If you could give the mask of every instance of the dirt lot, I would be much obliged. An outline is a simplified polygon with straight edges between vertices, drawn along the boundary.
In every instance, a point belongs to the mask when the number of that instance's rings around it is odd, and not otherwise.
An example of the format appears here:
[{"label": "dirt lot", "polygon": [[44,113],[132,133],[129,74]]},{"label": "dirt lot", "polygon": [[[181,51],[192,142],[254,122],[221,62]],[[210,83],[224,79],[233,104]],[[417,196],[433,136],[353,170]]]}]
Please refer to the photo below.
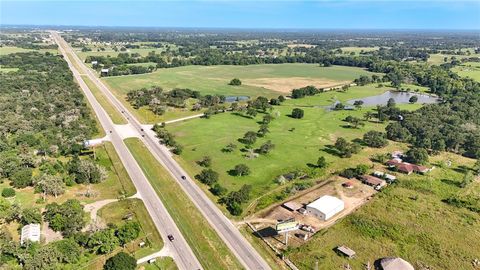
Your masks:
[{"label": "dirt lot", "polygon": [[[292,200],[292,202],[298,203],[304,206],[324,195],[331,195],[342,199],[345,203],[345,209],[335,216],[327,221],[322,221],[310,215],[304,215],[296,211],[291,211],[282,206],[278,206],[250,220],[256,227],[262,235],[268,238],[271,243],[279,248],[283,248],[284,235],[277,235],[274,229],[276,220],[283,220],[293,218],[301,224],[312,226],[316,232],[332,225],[339,219],[349,214],[369,200],[376,192],[372,187],[363,184],[357,180],[349,180],[339,177],[335,177],[330,181],[320,185],[316,188],[301,196]],[[289,244],[295,245],[299,245],[304,242],[303,237],[306,234],[311,234],[301,230],[297,230],[290,233]],[[353,183],[353,188],[350,189],[342,187],[342,183],[347,181]]]},{"label": "dirt lot", "polygon": [[299,88],[307,86],[312,85],[318,88],[327,88],[344,84],[349,83],[348,81],[342,82],[331,80],[325,79],[321,79],[298,77],[291,77],[287,78],[269,78],[247,79],[243,79],[243,84],[257,87],[261,87],[267,89],[283,93],[290,93],[292,89]]}]

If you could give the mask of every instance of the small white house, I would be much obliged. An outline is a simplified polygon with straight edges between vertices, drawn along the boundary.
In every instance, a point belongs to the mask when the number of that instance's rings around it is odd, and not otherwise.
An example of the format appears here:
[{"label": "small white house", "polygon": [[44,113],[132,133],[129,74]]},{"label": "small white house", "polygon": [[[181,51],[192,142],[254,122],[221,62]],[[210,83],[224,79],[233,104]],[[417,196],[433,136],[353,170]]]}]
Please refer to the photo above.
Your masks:
[{"label": "small white house", "polygon": [[98,64],[98,61],[93,61],[91,62],[92,66],[94,66]]},{"label": "small white house", "polygon": [[312,215],[321,220],[324,221],[328,220],[336,214],[342,211],[346,207],[343,201],[333,196],[325,195],[309,204],[306,207],[308,214]]},{"label": "small white house", "polygon": [[21,228],[21,243],[22,245],[28,241],[29,242],[39,242],[41,233],[40,230],[40,224],[29,224]]}]

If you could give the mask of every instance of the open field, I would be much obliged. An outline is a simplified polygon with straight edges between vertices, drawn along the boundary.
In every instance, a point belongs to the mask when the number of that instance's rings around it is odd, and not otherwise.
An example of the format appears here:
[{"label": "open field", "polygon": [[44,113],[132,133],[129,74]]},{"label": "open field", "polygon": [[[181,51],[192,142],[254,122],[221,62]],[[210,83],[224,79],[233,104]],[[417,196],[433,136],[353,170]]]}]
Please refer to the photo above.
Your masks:
[{"label": "open field", "polygon": [[[343,120],[350,115],[363,118],[364,113],[373,109],[371,106],[352,111],[328,111],[321,107],[313,107],[330,105],[336,100],[343,101],[382,93],[388,89],[369,86],[364,87],[352,87],[346,92],[338,92],[334,91],[322,93],[312,97],[287,100],[280,106],[274,106],[274,112],[278,111],[280,116],[271,122],[269,128],[270,132],[263,138],[258,138],[253,147],[257,148],[267,140],[271,140],[275,147],[269,154],[252,159],[247,159],[241,151],[242,145],[238,140],[246,131],[258,131],[262,113],[254,119],[229,113],[216,115],[209,119],[198,119],[167,125],[167,129],[175,135],[177,141],[184,147],[184,151],[177,159],[192,177],[203,169],[195,163],[204,156],[210,156],[212,160],[212,168],[220,174],[219,183],[229,190],[236,190],[244,184],[253,185],[252,200],[284,187],[276,184],[274,180],[278,175],[289,172],[298,168],[308,168],[307,163],[315,163],[319,156],[324,156],[330,164],[329,171],[335,171],[356,163],[345,164],[338,156],[329,153],[327,146],[332,145],[338,137],[343,137],[349,140],[362,137],[364,133],[370,130],[376,130],[383,131],[386,124],[382,124],[374,122],[365,122],[365,126],[358,129],[348,128]],[[234,166],[241,163],[246,164],[251,170],[251,175],[240,177],[231,176],[229,172]],[[294,107],[301,107],[305,112],[305,118],[298,120],[288,116]],[[239,146],[233,153],[224,153],[221,149],[231,142]],[[353,158],[356,162],[357,156],[367,159],[373,153],[367,148]],[[420,104],[400,105],[406,109],[420,108]],[[202,187],[215,200],[205,186]]]},{"label": "open field", "polygon": [[129,123],[126,120],[121,114],[108,100],[96,85],[91,81],[87,75],[81,75],[82,78],[87,85],[91,92],[92,92],[96,99],[107,113],[112,120],[114,124],[125,124]]},{"label": "open field", "polygon": [[33,49],[26,49],[18,47],[10,46],[3,46],[1,47],[0,48],[0,55],[5,55],[13,53],[26,52],[36,51],[40,53],[50,52],[55,54],[59,52],[55,49],[41,49],[37,50]]},{"label": "open field", "polygon": [[[131,90],[157,85],[162,87],[167,90],[175,88],[188,88],[198,90],[203,94],[240,95],[244,95],[253,97],[261,95],[268,96],[278,96],[279,93],[271,90],[267,90],[261,87],[247,85],[249,80],[272,80],[290,78],[302,78],[314,80],[323,80],[339,84],[348,81],[352,81],[362,75],[374,74],[359,68],[338,66],[326,67],[320,67],[315,64],[271,64],[269,65],[229,66],[189,66],[165,69],[161,69],[149,74],[134,75],[128,76],[107,77],[103,79],[112,89],[120,93],[124,94]],[[228,84],[232,78],[238,78],[244,82],[241,86],[230,86]],[[305,82],[300,81],[295,85],[291,85],[295,88],[306,86]]]},{"label": "open field", "polygon": [[[465,188],[459,187],[465,167],[471,167],[475,161],[452,154],[444,153],[438,156],[432,157],[430,163],[437,166],[433,171],[424,176],[413,174],[409,176],[404,175],[399,178],[398,183],[391,186],[379,193],[368,203],[361,208],[332,227],[321,231],[304,245],[297,248],[291,248],[287,253],[288,257],[298,266],[302,269],[311,269],[317,260],[322,269],[340,269],[344,264],[349,263],[353,269],[361,269],[368,260],[371,264],[377,259],[388,256],[400,256],[413,264],[416,269],[458,269],[472,269],[472,261],[480,255],[480,249],[467,239],[478,239],[480,235],[480,223],[478,214],[463,208],[458,208],[445,204],[442,200],[456,194],[479,194],[480,184],[478,180]],[[358,253],[355,259],[349,260],[336,254],[333,249],[340,245],[346,245]],[[450,159],[453,163],[450,168],[440,168],[439,163]]]},{"label": "open field", "polygon": [[437,54],[430,54],[430,58],[427,61],[427,62],[435,65],[439,65],[445,63],[444,60],[445,57],[448,57],[447,62],[449,62],[451,61],[451,57],[455,57],[456,59],[460,59],[474,57],[480,57],[480,54],[477,54],[473,53],[470,55],[463,55]]},{"label": "open field", "polygon": [[127,49],[127,51],[115,51],[110,47],[106,47],[106,51],[97,51],[97,48],[90,46],[88,46],[92,48],[92,51],[83,52],[82,53],[81,48],[74,48],[74,49],[76,53],[80,58],[80,59],[85,60],[87,56],[110,56],[114,57],[118,56],[119,53],[138,53],[142,56],[147,56],[150,52],[154,51],[158,54],[166,50],[162,48],[147,48],[131,49]]},{"label": "open field", "polygon": [[352,52],[358,55],[363,51],[364,52],[369,52],[379,50],[379,47],[343,47],[341,48],[344,53],[350,53]]},{"label": "open field", "polygon": [[[132,220],[140,223],[141,227],[141,231],[138,238],[125,248],[130,252],[134,252],[136,259],[140,258],[158,251],[163,247],[163,242],[161,237],[149,215],[142,201],[138,199],[127,199],[111,203],[103,207],[98,211],[98,215],[102,218],[105,223],[112,223],[118,226],[120,226],[126,222],[124,217],[129,214],[133,214]],[[138,243],[142,241],[148,244],[143,248],[139,248]]]},{"label": "open field", "polygon": [[[315,85],[325,87],[350,82],[361,75],[368,74],[374,74],[358,68],[334,66],[326,68],[313,64],[281,64],[275,65],[227,66],[190,66],[166,69],[161,69],[149,74],[109,77],[102,78],[112,91],[142,122],[151,123],[156,123],[199,113],[186,109],[170,109],[162,116],[154,115],[146,107],[135,111],[125,99],[127,92],[144,87],[149,87],[157,85],[163,87],[166,91],[175,88],[188,88],[200,91],[203,94],[214,94],[255,97],[261,95],[269,97],[276,97],[281,94],[288,94],[292,89],[309,85]],[[240,78],[244,83],[240,86],[228,86],[229,81],[235,77]]]},{"label": "open field", "polygon": [[452,70],[462,77],[468,77],[473,79],[477,81],[480,81],[480,63],[478,62],[467,62],[459,66],[455,66]]},{"label": "open field", "polygon": [[169,174],[158,162],[141,141],[135,138],[131,138],[124,141],[141,167],[143,171],[162,201],[200,262],[205,269],[241,269],[242,267],[214,230],[210,226],[180,187],[176,182]]}]

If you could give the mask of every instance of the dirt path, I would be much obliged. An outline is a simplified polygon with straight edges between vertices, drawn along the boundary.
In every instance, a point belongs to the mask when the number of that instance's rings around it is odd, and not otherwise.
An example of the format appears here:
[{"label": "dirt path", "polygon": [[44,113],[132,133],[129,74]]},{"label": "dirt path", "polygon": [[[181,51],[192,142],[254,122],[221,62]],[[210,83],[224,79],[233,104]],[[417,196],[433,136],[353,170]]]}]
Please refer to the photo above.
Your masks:
[{"label": "dirt path", "polygon": [[116,199],[107,199],[105,200],[97,201],[90,204],[85,205],[84,207],[84,211],[90,213],[90,217],[92,221],[96,220],[97,218],[97,213],[99,209],[108,204],[114,202],[119,201]]}]

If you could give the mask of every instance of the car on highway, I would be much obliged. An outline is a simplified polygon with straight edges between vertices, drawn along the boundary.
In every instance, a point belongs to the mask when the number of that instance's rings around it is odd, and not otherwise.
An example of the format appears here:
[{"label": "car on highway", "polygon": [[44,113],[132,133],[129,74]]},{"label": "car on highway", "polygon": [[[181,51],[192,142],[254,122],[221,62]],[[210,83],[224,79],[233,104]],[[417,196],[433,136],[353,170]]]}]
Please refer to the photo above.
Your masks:
[{"label": "car on highway", "polygon": [[173,234],[172,236],[171,234],[167,236],[170,241],[173,241],[174,239]]}]

